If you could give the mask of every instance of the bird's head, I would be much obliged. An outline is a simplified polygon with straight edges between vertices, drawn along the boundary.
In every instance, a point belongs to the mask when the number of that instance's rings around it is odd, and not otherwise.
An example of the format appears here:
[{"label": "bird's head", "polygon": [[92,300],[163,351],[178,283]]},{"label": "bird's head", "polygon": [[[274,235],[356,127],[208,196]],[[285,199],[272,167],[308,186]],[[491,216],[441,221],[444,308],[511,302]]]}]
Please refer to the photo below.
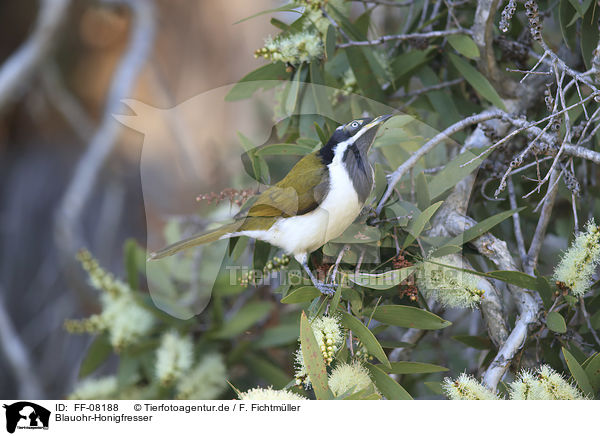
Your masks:
[{"label": "bird's head", "polygon": [[355,154],[366,155],[372,145],[379,126],[392,116],[390,115],[383,115],[375,118],[360,118],[351,121],[338,127],[334,132],[327,144],[323,147],[322,154],[326,161],[331,162],[336,154],[341,156],[347,152],[350,148]]}]

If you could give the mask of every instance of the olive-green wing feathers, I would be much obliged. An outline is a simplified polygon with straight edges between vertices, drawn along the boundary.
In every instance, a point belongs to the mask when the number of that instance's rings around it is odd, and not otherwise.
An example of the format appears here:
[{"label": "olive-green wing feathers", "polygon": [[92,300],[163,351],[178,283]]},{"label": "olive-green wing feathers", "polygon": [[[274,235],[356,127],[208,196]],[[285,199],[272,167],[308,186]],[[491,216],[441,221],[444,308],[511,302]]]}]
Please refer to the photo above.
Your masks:
[{"label": "olive-green wing feathers", "polygon": [[287,217],[304,214],[316,209],[326,196],[329,185],[329,181],[327,168],[318,156],[316,151],[302,158],[280,182],[266,190],[257,197],[249,209],[244,209],[234,217],[236,221],[209,232],[197,235],[171,245],[150,255],[150,259],[157,259],[171,255],[182,250],[221,239],[231,233],[248,230],[268,230],[279,217]]},{"label": "olive-green wing feathers", "polygon": [[304,214],[313,210],[321,203],[327,192],[329,183],[327,168],[317,155],[317,151],[303,157],[290,171],[285,178],[259,195],[249,210],[240,212],[235,218],[240,218],[244,216],[253,217],[286,217]]}]

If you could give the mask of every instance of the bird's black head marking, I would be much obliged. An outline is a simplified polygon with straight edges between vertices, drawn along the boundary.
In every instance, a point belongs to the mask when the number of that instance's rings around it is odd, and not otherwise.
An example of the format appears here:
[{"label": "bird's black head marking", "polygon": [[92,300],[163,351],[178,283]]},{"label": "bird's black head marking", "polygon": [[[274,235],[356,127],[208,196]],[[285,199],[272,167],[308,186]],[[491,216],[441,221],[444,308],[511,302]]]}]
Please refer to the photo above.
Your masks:
[{"label": "bird's black head marking", "polygon": [[338,127],[334,132],[325,146],[320,149],[319,155],[323,163],[326,165],[330,164],[333,160],[335,152],[336,145],[349,139],[357,133],[366,125],[374,119],[370,118],[360,118],[351,121]]}]

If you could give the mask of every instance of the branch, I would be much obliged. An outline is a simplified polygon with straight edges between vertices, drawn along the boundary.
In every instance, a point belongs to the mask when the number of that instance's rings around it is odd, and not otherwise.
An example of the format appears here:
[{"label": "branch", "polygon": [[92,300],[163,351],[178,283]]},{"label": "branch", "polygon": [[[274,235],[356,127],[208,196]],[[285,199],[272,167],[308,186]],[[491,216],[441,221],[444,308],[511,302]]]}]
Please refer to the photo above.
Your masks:
[{"label": "branch", "polygon": [[568,155],[585,159],[600,165],[600,153],[584,147],[570,144],[564,144],[563,152]]},{"label": "branch", "polygon": [[[15,328],[5,307],[4,302],[0,298],[0,349],[3,353],[9,368],[13,373],[19,389],[19,397],[24,398],[36,399],[44,397],[41,383],[37,376],[37,371],[33,368],[30,356],[18,333]],[[0,296],[6,294],[0,286]]]},{"label": "branch", "polygon": [[382,44],[391,41],[403,41],[413,39],[428,39],[460,34],[471,34],[470,29],[451,29],[449,30],[443,30],[424,33],[403,34],[391,35],[385,35],[373,40],[359,41],[351,40],[345,43],[338,44],[337,48],[345,48],[355,46],[370,46]]},{"label": "branch", "polygon": [[405,93],[400,91],[394,95],[390,96],[390,99],[402,98],[406,98],[417,97],[423,94],[433,91],[443,89],[447,87],[453,86],[464,82],[464,78],[459,78],[454,80],[443,82],[411,91]]},{"label": "branch", "polygon": [[499,0],[478,0],[473,25],[471,29],[474,42],[475,42],[481,52],[481,56],[480,65],[483,69],[489,79],[491,79],[494,83],[498,83],[500,79],[499,71],[497,67],[493,45],[493,39],[494,21],[495,13],[498,8]]},{"label": "branch", "polygon": [[542,244],[544,240],[548,224],[549,224],[552,211],[558,190],[558,180],[561,171],[558,169],[554,169],[551,174],[548,191],[545,197],[541,213],[527,256],[527,262],[524,266],[526,274],[534,275],[534,271],[536,267]]},{"label": "branch", "polygon": [[146,0],[104,0],[109,3],[125,3],[132,9],[132,29],[129,43],[123,58],[115,71],[106,102],[101,122],[90,142],[89,146],[76,167],[75,172],[57,211],[55,230],[55,237],[59,248],[63,255],[70,256],[82,246],[80,224],[80,216],[85,205],[92,193],[98,176],[107,158],[114,147],[121,127],[112,115],[121,109],[121,100],[129,96],[141,70],[150,54],[155,34],[154,11],[154,2]]},{"label": "branch", "polygon": [[28,39],[12,56],[5,61],[0,70],[0,112],[10,103],[15,100],[34,74],[36,70],[53,49],[59,30],[68,10],[69,0],[42,0],[35,27]]},{"label": "branch", "polygon": [[61,79],[57,66],[52,63],[47,63],[44,68],[41,74],[41,78],[44,89],[50,101],[60,113],[64,119],[81,140],[87,142],[93,134],[94,128],[91,119],[86,115],[85,109],[69,91],[65,86]]},{"label": "branch", "polygon": [[397,2],[392,0],[352,0],[360,3],[369,4],[381,5],[395,7],[405,7],[410,6],[414,4],[415,0],[409,0],[401,2]]},{"label": "branch", "polygon": [[392,173],[388,177],[388,183],[387,188],[376,209],[377,216],[379,215],[385,203],[389,198],[393,192],[395,186],[400,180],[411,168],[415,166],[419,159],[429,152],[437,145],[443,141],[449,139],[450,136],[470,126],[476,124],[492,119],[502,118],[507,114],[497,109],[468,117],[452,125],[441,132],[431,139],[415,152],[401,165]]},{"label": "branch", "polygon": [[[508,283],[508,287],[519,310],[519,316],[513,329],[483,376],[483,383],[494,390],[508,368],[511,361],[524,344],[526,340],[529,326],[537,320],[540,306],[536,296],[530,291]],[[484,256],[491,260],[500,270],[507,270],[518,271],[517,266],[505,242],[497,238],[490,233],[486,233],[470,242]],[[447,229],[454,235],[458,235],[477,223],[471,218],[457,214],[446,219]]]}]

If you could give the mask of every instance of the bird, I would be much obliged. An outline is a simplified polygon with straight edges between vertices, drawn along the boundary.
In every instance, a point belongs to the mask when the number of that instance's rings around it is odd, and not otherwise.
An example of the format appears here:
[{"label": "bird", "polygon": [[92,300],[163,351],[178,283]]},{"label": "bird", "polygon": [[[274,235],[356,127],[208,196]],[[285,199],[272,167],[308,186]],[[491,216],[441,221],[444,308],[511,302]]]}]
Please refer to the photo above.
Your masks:
[{"label": "bird", "polygon": [[378,129],[391,115],[359,118],[337,127],[325,145],[300,159],[283,179],[260,194],[233,217],[234,221],[209,232],[198,234],[150,254],[149,260],[159,259],[189,248],[227,238],[246,236],[264,241],[283,250],[294,257],[307,273],[314,286],[323,294],[332,295],[335,290],[333,285],[323,283],[317,279],[308,266],[308,256],[329,241],[338,237],[351,225],[361,212],[374,185],[374,172],[367,155],[374,141]]}]

